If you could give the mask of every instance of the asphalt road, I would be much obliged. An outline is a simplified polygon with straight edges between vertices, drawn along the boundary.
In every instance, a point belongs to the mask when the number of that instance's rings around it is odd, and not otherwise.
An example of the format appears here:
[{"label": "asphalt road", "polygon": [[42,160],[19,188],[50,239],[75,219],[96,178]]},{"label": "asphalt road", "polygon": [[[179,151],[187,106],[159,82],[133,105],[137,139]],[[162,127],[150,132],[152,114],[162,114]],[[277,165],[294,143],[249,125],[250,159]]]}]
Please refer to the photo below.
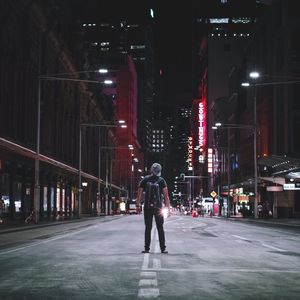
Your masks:
[{"label": "asphalt road", "polygon": [[0,299],[40,299],[159,299],[257,299],[300,299],[300,232],[286,227],[267,227],[262,224],[252,224],[214,218],[194,218],[182,215],[173,215],[166,220],[165,227],[168,254],[161,254],[157,238],[157,231],[153,230],[150,254],[142,254],[144,234],[143,215],[138,215],[94,218],[84,221],[37,228],[30,230],[4,233],[0,235]]}]

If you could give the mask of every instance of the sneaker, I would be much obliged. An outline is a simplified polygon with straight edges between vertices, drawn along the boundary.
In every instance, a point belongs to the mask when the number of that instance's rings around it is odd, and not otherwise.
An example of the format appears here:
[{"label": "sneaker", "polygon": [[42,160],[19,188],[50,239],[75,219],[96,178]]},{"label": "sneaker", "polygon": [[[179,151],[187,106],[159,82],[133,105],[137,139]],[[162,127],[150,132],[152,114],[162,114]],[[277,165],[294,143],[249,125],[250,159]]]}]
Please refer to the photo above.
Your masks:
[{"label": "sneaker", "polygon": [[144,250],[142,251],[140,252],[142,253],[149,253],[149,250]]},{"label": "sneaker", "polygon": [[167,254],[169,252],[166,250],[162,250],[161,253]]}]

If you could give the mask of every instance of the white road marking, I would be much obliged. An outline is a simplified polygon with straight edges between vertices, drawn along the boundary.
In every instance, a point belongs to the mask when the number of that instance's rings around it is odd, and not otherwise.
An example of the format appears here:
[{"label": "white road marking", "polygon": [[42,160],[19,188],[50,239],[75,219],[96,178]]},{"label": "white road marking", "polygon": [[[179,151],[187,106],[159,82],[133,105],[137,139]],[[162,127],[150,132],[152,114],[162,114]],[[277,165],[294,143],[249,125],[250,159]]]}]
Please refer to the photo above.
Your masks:
[{"label": "white road marking", "polygon": [[156,242],[155,244],[155,248],[154,253],[159,253],[160,252],[160,248],[159,243]]},{"label": "white road marking", "polygon": [[[158,297],[160,293],[158,288],[153,288],[157,286],[157,273],[152,271],[148,272],[146,271],[149,270],[149,266],[150,254],[146,254],[145,253],[142,267],[141,278],[139,282],[138,298],[156,298]],[[158,233],[155,227],[152,232],[152,236],[151,239],[152,243],[152,248],[154,248],[154,253],[159,253]],[[161,264],[160,259],[153,258],[153,268],[157,269],[161,269]]]},{"label": "white road marking", "polygon": [[278,248],[270,245],[264,244],[266,243],[262,243],[263,246],[277,251],[283,252],[287,252],[288,251],[280,248]]},{"label": "white road marking", "polygon": [[155,286],[156,288],[157,284],[157,279],[141,279],[139,282],[139,286]]},{"label": "white road marking", "polygon": [[142,268],[142,270],[147,270],[149,265],[149,258],[150,254],[146,253],[145,255],[144,253],[144,258]]},{"label": "white road marking", "polygon": [[232,235],[232,236],[242,240],[249,241],[249,239],[243,237],[238,235]]},{"label": "white road marking", "polygon": [[140,298],[157,298],[159,295],[159,289],[155,288],[149,288],[145,289],[139,289],[138,296]]},{"label": "white road marking", "polygon": [[[273,250],[279,251],[282,252],[287,252],[287,250],[276,247],[263,243],[260,244],[263,246],[269,248]],[[245,241],[250,241],[250,240],[240,236],[236,235],[232,235],[232,236]]]},{"label": "white road marking", "polygon": [[141,277],[148,278],[156,278],[156,272],[141,272]]}]

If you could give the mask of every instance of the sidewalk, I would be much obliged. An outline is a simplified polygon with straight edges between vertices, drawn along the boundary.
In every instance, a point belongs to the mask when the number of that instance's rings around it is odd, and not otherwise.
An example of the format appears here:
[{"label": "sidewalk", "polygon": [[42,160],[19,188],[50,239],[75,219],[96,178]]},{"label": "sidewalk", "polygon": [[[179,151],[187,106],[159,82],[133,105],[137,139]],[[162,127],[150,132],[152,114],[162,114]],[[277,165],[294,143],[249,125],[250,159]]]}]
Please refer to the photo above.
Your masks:
[{"label": "sidewalk", "polygon": [[[227,219],[229,220],[234,221],[248,222],[251,223],[256,223],[272,225],[276,225],[287,226],[300,229],[300,218],[276,218],[260,219],[256,219],[249,217],[244,218],[241,216],[238,215],[234,216],[229,216],[231,217]],[[220,217],[223,218],[225,217]]]},{"label": "sidewalk", "polygon": [[22,220],[4,220],[4,222],[0,224],[0,234],[2,234],[12,232],[22,231],[26,230],[35,229],[43,227],[53,226],[60,225],[73,222],[80,222],[94,219],[99,218],[104,216],[82,216],[81,218],[75,217],[63,217],[55,219],[49,220],[50,219],[40,220],[38,224],[34,224],[34,223],[27,224]]}]

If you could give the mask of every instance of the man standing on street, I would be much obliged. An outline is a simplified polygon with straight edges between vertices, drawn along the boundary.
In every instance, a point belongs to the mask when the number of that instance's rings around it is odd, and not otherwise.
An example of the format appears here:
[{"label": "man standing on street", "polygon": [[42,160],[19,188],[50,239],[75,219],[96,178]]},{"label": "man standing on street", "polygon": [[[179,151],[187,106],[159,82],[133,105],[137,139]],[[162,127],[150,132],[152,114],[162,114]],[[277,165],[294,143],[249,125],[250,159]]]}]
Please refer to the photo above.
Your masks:
[{"label": "man standing on street", "polygon": [[151,175],[146,176],[140,182],[137,194],[137,202],[136,200],[137,208],[139,209],[143,193],[145,191],[144,211],[145,233],[145,240],[144,251],[141,253],[149,253],[150,249],[151,239],[151,235],[153,216],[155,220],[158,233],[161,253],[169,253],[166,250],[164,228],[163,229],[164,217],[162,211],[163,206],[162,195],[163,193],[165,205],[169,211],[170,207],[170,201],[166,182],[162,176],[161,178],[161,172],[162,168],[160,164],[154,163],[151,167]]}]

